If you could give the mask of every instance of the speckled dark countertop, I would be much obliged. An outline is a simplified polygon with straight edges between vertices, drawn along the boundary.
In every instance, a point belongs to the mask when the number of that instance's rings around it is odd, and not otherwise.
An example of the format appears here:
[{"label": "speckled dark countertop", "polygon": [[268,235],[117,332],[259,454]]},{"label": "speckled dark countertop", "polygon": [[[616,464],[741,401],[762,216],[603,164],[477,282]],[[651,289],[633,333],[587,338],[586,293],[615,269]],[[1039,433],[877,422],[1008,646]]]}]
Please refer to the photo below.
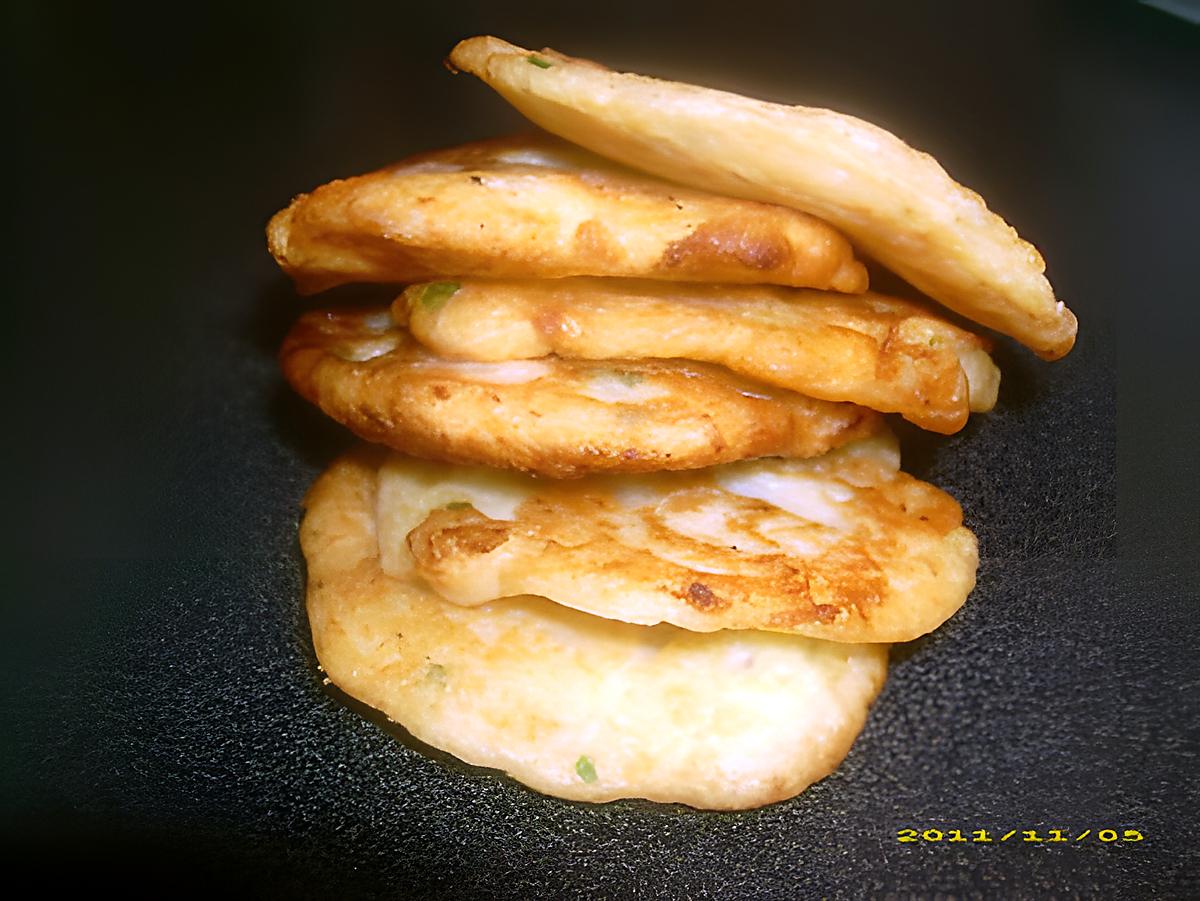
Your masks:
[{"label": "speckled dark countertop", "polygon": [[[10,865],[32,868],[47,887],[70,881],[296,895],[703,897],[1194,897],[1200,892],[1197,800],[1197,364],[1195,356],[1200,60],[1198,29],[1146,7],[1017,3],[951,15],[948,5],[691,5],[613,2],[588,12],[549,2],[512,8],[339,4],[322,12],[283,2],[149,15],[26,6],[6,32],[17,123],[8,192],[19,226],[8,295],[20,331],[8,343],[9,450],[17,535],[6,544],[0,818]],[[1043,249],[1054,284],[1081,320],[1077,350],[1052,366],[1002,340],[997,353],[1004,375],[998,409],[948,440],[903,431],[906,467],[958,496],[982,546],[979,586],[961,613],[930,637],[895,649],[890,679],[850,757],[834,775],[790,802],[732,816],[627,801],[598,807],[559,802],[425,748],[320,682],[302,609],[303,569],[296,541],[297,505],[308,482],[350,440],[285,390],[272,355],[300,303],[265,254],[262,224],[291,194],[415,151],[515,129],[519,119],[480,84],[438,68],[455,38],[488,32],[633,68],[861,114],[928,150]],[[898,828],[1139,830],[1144,842],[899,844]]]}]

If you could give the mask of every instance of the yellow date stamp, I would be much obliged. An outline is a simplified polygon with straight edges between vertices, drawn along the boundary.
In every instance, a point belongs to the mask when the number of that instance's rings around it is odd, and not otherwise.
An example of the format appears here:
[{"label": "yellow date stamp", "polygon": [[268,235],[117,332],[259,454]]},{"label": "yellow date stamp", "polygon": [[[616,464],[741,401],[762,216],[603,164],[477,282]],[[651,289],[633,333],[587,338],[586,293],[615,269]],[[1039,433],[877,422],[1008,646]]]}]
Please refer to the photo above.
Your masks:
[{"label": "yellow date stamp", "polygon": [[902,828],[896,831],[899,843],[960,843],[989,844],[1009,842],[1020,843],[1042,843],[1046,844],[1095,842],[1105,844],[1123,843],[1128,844],[1144,841],[1145,835],[1137,829],[1119,829],[1107,827],[1103,828],[1005,829],[1007,830],[982,828],[973,830],[928,828],[922,830],[915,828]]}]

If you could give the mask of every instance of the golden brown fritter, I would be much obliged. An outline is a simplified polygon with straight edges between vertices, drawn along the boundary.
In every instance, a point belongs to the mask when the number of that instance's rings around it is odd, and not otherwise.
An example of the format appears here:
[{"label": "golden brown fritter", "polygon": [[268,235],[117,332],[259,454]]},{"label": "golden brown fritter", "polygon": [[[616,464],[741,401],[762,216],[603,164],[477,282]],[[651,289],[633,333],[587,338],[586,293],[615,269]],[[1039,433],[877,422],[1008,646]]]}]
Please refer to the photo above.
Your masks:
[{"label": "golden brown fritter", "polygon": [[407,282],[444,276],[555,277],[578,275],[651,277],[671,280],[773,283],[857,292],[867,289],[867,274],[844,237],[824,222],[789,208],[713,195],[633,172],[547,135],[531,135],[475,143],[416,156],[368,175],[332,182],[296,199],[267,226],[271,252],[305,294],[348,282]]},{"label": "golden brown fritter", "polygon": [[637,626],[589,616],[539,598],[523,597],[467,610],[448,603],[410,578],[382,572],[375,526],[377,454],[358,452],[335,463],[310,490],[300,538],[308,566],[308,614],[318,659],[331,680],[351,695],[387,714],[419,739],[477,765],[499,768],[541,792],[594,803],[630,796],[723,810],[754,807],[789,798],[832,771],[846,754],[886,676],[887,645],[852,646],[776,634],[727,631],[704,635],[668,626]]},{"label": "golden brown fritter", "polygon": [[301,317],[285,341],[280,356],[285,374],[297,391],[361,437],[427,459],[510,468],[562,479],[593,473],[688,469],[761,456],[813,456],[877,430],[882,420],[876,412],[850,404],[833,403],[749,382],[720,367],[677,361],[645,360],[595,362],[548,357],[540,360],[482,363],[440,358],[423,349],[381,309],[311,312]]},{"label": "golden brown fritter", "polygon": [[962,526],[960,506],[949,495],[898,470],[899,455],[893,438],[880,434],[809,460],[759,460],[688,472],[551,482],[514,474],[392,457],[381,469],[378,511],[383,570],[400,576],[412,568],[449,601],[470,606],[513,595],[536,594],[598,616],[647,625],[666,622],[692,630],[751,629],[786,632],[842,642],[905,642],[933,630],[959,609],[973,585],[978,558],[973,534]]},{"label": "golden brown fritter", "polygon": [[481,78],[537,125],[604,156],[658,176],[720,193],[802,209],[840,228],[861,249],[934,298],[966,317],[1014,337],[1049,360],[1068,353],[1076,335],[1076,318],[1053,294],[1039,253],[974,193],[953,180],[930,155],[916,151],[891,133],[856,118],[826,110],[769,103],[706,88],[611,71],[595,63],[544,50],[536,54],[491,36],[463,40],[449,56],[452,64]]},{"label": "golden brown fritter", "polygon": [[460,283],[410,286],[393,306],[393,316],[401,322],[407,316],[413,336],[439,354],[482,361],[536,358],[549,354],[584,359],[682,358],[720,365],[754,380],[827,400],[852,402],[884,412],[896,412],[920,426],[948,434],[964,426],[969,410],[984,411],[995,405],[1000,373],[987,354],[991,344],[918,305],[872,293],[856,296],[764,286],[717,286],[609,279],[563,279],[508,281],[466,280]]}]

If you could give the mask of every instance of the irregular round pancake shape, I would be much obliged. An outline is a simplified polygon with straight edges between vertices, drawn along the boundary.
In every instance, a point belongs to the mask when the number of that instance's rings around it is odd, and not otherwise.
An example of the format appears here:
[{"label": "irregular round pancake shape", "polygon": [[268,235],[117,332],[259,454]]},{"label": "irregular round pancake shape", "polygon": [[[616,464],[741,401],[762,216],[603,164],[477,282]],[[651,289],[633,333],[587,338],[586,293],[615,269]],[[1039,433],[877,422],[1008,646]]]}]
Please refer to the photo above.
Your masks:
[{"label": "irregular round pancake shape", "polygon": [[461,41],[448,58],[453,66],[482,78],[536,125],[604,156],[658,176],[720,193],[802,209],[838,227],[861,249],[946,306],[975,321],[1016,338],[1046,359],[1057,359],[1072,349],[1077,319],[1052,293],[1040,254],[973,192],[954,181],[930,155],[917,151],[889,132],[856,118],[826,110],[762,102],[726,92],[614,71],[546,49],[535,54],[491,36]]},{"label": "irregular round pancake shape", "polygon": [[872,293],[854,296],[765,286],[719,286],[611,279],[562,279],[558,280],[476,281],[409,286],[393,306],[393,318],[408,323],[414,337],[439,355],[482,361],[529,359],[551,354],[574,359],[677,358],[716,364],[756,381],[830,401],[850,402],[884,412],[896,412],[923,428],[950,434],[965,426],[969,411],[988,411],[995,403],[1001,373],[987,354],[991,344],[915,304]]},{"label": "irregular round pancake shape", "polygon": [[820,400],[746,381],[716,366],[668,360],[592,361],[556,358],[483,363],[439,358],[416,343],[404,328],[393,323],[386,308],[371,310],[334,310],[305,313],[285,339],[280,356],[285,375],[298,392],[361,437],[425,459],[516,469],[554,478],[571,478],[593,473],[689,469],[762,456],[812,457],[880,429],[881,416],[863,407]]},{"label": "irregular round pancake shape", "polygon": [[791,208],[709,194],[633,172],[548,135],[531,135],[475,143],[416,156],[371,174],[333,182],[299,197],[271,220],[267,231],[272,254],[305,294],[348,282],[409,282],[447,275],[500,277],[631,276],[673,280],[769,283],[859,292],[867,288],[867,274],[845,238],[828,224]]},{"label": "irregular round pancake shape", "polygon": [[414,571],[448,601],[468,606],[530,593],[606,618],[646,625],[664,622],[703,633],[729,628],[780,631],[840,642],[903,642],[932,631],[959,609],[974,584],[978,558],[974,535],[962,525],[960,507],[951,496],[898,470],[899,454],[892,436],[880,434],[809,460],[761,460],[687,472],[550,482],[516,474],[427,463],[395,456],[381,468],[377,512],[383,571],[400,577]]},{"label": "irregular round pancake shape", "polygon": [[714,809],[746,809],[789,798],[832,771],[846,755],[886,677],[887,646],[834,644],[795,636],[753,632],[695,633],[669,626],[638,626],[592,617],[536,597],[515,598],[468,609],[449,604],[410,578],[390,576],[381,569],[375,512],[379,455],[366,450],[338,460],[309,491],[300,539],[308,566],[308,612],[317,656],[328,677],[347,693],[380,710],[421,740],[473,764],[501,769],[536,790],[569,799],[598,802],[631,796]]}]

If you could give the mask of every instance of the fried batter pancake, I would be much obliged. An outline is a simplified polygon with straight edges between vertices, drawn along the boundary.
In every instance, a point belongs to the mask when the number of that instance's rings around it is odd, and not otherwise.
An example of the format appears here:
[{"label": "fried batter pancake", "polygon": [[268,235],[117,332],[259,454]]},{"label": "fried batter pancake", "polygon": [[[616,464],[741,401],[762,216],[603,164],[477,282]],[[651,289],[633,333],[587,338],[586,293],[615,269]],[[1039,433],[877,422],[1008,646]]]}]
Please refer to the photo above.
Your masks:
[{"label": "fried batter pancake", "polygon": [[300,537],[308,565],[308,612],[318,659],[329,677],[346,692],[389,715],[418,738],[474,764],[499,768],[539,791],[592,803],[633,796],[714,809],[748,808],[786,799],[831,772],[846,754],[886,676],[887,646],[834,644],[793,636],[728,631],[702,635],[668,626],[643,627],[592,617],[538,598],[517,598],[467,610],[447,603],[409,579],[395,578],[381,571],[375,527],[376,457],[362,453],[343,458],[321,477],[309,493]]},{"label": "fried batter pancake", "polygon": [[591,359],[681,358],[718,364],[754,380],[831,401],[845,401],[900,415],[925,428],[948,434],[963,427],[970,411],[987,411],[995,404],[1000,374],[988,355],[989,343],[915,304],[871,293],[854,296],[762,286],[715,286],[607,279],[563,279],[515,281],[470,281],[410,286],[392,308],[395,319],[408,321],[414,337],[441,355],[484,361],[536,358],[553,352],[563,357]]},{"label": "fried batter pancake", "polygon": [[397,456],[386,462],[380,474],[379,533],[384,571],[400,576],[412,568],[449,601],[469,606],[509,596],[534,594],[607,618],[648,625],[665,622],[693,630],[762,629],[846,642],[905,642],[935,629],[959,608],[973,586],[977,562],[975,537],[962,525],[959,505],[948,495],[899,471],[895,439],[881,434],[810,460],[765,460],[685,473],[593,478],[569,483],[540,481],[516,474],[425,463]]},{"label": "fried batter pancake", "polygon": [[371,174],[332,183],[300,197],[273,218],[267,230],[272,254],[306,294],[347,282],[409,282],[444,275],[505,277],[632,276],[666,279],[779,284],[859,292],[867,288],[867,274],[845,238],[827,224],[795,209],[703,193],[628,170],[548,135],[532,135],[475,143],[416,156]]},{"label": "fried batter pancake", "polygon": [[1054,296],[1037,249],[1026,242],[976,194],[954,181],[930,155],[916,151],[891,133],[856,118],[826,110],[767,103],[716,90],[611,71],[595,63],[544,50],[536,54],[493,37],[477,37],[461,42],[449,56],[452,64],[481,78],[537,125],[605,156],[656,175],[716,192],[793,207],[814,214],[843,230],[857,246],[951,309],[1021,341],[1049,360],[1068,353],[1076,335],[1076,317]]},{"label": "fried batter pancake", "polygon": [[647,472],[665,469],[688,469],[761,456],[813,456],[879,429],[881,416],[865,407],[824,401],[746,381],[719,367],[676,361],[646,360],[596,362],[556,358],[486,363],[448,360],[429,353],[392,321],[385,309],[314,312],[303,315],[286,339],[280,355],[285,375],[298,392],[363,438],[427,459],[518,469],[550,477],[567,478],[602,472]]}]

